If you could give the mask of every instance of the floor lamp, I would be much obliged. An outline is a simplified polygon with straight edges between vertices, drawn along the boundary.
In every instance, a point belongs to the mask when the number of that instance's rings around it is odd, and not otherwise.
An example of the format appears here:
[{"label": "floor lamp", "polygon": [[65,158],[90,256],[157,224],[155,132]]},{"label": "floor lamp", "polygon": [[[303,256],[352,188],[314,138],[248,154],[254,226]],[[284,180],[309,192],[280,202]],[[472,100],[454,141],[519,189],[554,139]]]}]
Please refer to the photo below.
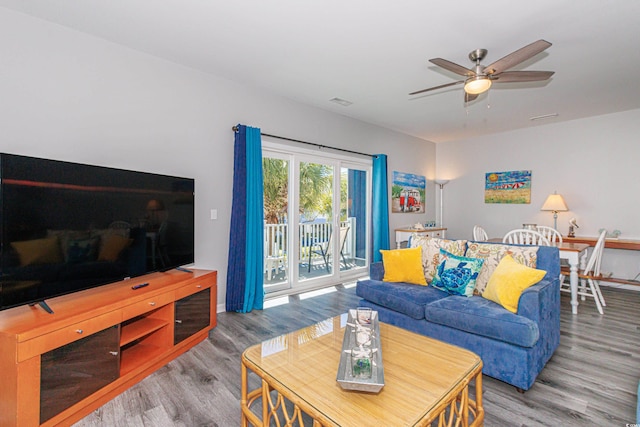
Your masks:
[{"label": "floor lamp", "polygon": [[448,180],[435,180],[435,184],[439,185],[440,191],[440,227],[443,227],[443,187],[450,181]]}]

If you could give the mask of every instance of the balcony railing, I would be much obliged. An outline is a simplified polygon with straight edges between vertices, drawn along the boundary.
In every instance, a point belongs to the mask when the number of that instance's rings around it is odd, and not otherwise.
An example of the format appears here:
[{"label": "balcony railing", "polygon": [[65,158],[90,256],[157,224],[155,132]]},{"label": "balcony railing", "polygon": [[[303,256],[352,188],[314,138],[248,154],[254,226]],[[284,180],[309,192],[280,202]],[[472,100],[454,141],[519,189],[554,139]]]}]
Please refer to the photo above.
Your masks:
[{"label": "balcony railing", "polygon": [[[313,245],[320,243],[326,244],[328,242],[332,232],[332,224],[328,223],[303,223],[298,226],[298,237],[299,245],[297,249],[300,262],[308,260],[310,251]],[[288,224],[264,224],[264,257],[287,257],[287,237]],[[355,253],[355,247],[356,237],[355,233],[356,217],[351,217],[340,223],[340,227],[349,227],[342,253],[345,258],[353,258]],[[322,256],[312,252],[312,259]]]}]

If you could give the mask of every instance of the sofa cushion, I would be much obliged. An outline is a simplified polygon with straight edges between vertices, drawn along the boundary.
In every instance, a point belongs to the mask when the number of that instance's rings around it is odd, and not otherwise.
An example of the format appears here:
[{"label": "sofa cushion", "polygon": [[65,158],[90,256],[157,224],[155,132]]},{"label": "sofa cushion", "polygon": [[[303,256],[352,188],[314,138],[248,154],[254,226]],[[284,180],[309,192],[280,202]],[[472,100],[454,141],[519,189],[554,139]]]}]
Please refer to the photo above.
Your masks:
[{"label": "sofa cushion", "polygon": [[412,248],[389,250],[380,250],[383,259],[384,271],[384,276],[383,280],[389,282],[403,282],[420,285],[427,285],[422,268],[422,251],[421,247]]},{"label": "sofa cushion", "polygon": [[452,295],[463,295],[468,297],[472,296],[478,275],[483,263],[483,259],[464,257],[454,255],[440,248],[440,262],[431,285]]},{"label": "sofa cushion", "polygon": [[412,234],[410,241],[410,247],[422,247],[422,259],[425,277],[427,282],[431,282],[435,274],[440,261],[440,249],[444,249],[448,252],[458,256],[463,256],[465,253],[467,240],[449,240],[431,237],[418,234]]},{"label": "sofa cushion", "polygon": [[540,281],[545,276],[546,271],[528,267],[518,263],[510,255],[506,255],[501,261],[491,277],[483,295],[483,297],[498,303],[511,312],[516,313],[518,309],[518,305],[521,294],[527,288]]},{"label": "sofa cushion", "polygon": [[427,321],[470,333],[524,347],[533,347],[539,339],[539,329],[537,324],[531,320],[508,311],[498,304],[478,296],[467,297],[461,296],[452,296],[429,303],[425,307],[425,317]]},{"label": "sofa cushion", "polygon": [[536,269],[538,248],[537,246],[514,246],[510,245],[481,242],[469,242],[464,256],[475,258],[481,258],[485,260],[476,282],[476,291],[481,295],[483,294],[490,278],[501,260],[505,255],[509,254],[519,263]]},{"label": "sofa cushion", "polygon": [[401,313],[418,320],[425,318],[425,305],[432,302],[450,296],[445,292],[441,291],[430,286],[417,286],[412,284],[400,283],[392,283],[373,280],[361,280],[357,282],[356,290],[356,294],[362,298],[376,304]]}]

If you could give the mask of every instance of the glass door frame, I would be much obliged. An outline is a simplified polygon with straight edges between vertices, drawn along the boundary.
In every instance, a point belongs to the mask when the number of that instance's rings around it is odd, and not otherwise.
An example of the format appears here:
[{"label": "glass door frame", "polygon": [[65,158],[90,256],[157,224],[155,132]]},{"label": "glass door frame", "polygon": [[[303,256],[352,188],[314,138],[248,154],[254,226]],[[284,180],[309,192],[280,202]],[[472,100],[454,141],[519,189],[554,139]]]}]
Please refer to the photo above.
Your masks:
[{"label": "glass door frame", "polygon": [[[340,283],[368,275],[370,261],[371,225],[372,159],[364,159],[335,153],[323,152],[319,154],[317,150],[291,146],[275,142],[267,137],[263,137],[262,145],[263,151],[263,156],[285,160],[289,161],[289,169],[288,186],[289,184],[287,221],[289,229],[287,231],[287,269],[289,273],[285,282],[273,285],[264,285],[269,297],[302,292]],[[330,274],[300,281],[299,266],[302,261],[299,256],[300,238],[298,231],[301,217],[298,206],[300,188],[299,184],[300,162],[319,163],[325,164],[333,167],[333,203],[332,228],[337,231],[340,226],[340,178],[342,169],[354,169],[366,172],[366,218],[367,222],[365,239],[366,243],[366,257],[364,266],[346,270],[338,268],[333,268]],[[339,239],[332,239],[332,253],[340,254]],[[337,261],[336,266],[342,265]]]}]

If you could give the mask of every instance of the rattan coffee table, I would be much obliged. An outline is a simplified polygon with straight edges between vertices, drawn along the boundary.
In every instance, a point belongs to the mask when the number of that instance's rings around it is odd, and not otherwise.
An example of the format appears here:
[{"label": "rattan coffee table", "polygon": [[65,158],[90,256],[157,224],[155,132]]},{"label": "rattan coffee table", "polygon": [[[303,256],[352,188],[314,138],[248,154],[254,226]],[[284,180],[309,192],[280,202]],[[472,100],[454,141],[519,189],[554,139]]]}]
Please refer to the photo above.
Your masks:
[{"label": "rattan coffee table", "polygon": [[[482,404],[482,360],[472,352],[380,322],[380,335],[383,354],[385,384],[382,390],[376,393],[343,390],[336,381],[347,315],[344,314],[248,348],[242,355],[241,378],[241,426],[308,425],[311,418],[313,426],[424,426],[436,421],[437,425],[483,426],[484,412]],[[252,372],[260,378],[260,387],[248,391]]]}]

